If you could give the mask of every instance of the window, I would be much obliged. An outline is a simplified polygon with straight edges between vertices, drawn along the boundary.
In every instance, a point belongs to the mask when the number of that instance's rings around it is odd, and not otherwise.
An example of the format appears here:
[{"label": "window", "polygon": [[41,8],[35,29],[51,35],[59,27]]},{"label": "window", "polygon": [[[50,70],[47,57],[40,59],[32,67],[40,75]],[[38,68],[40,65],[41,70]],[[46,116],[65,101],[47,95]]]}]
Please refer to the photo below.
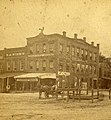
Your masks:
[{"label": "window", "polygon": [[46,69],[46,60],[43,60],[42,67],[43,67],[43,71],[47,70]]},{"label": "window", "polygon": [[13,61],[13,71],[17,71],[17,61]]},{"label": "window", "polygon": [[91,51],[89,55],[90,59],[91,61],[92,59],[92,53]]},{"label": "window", "polygon": [[96,57],[96,53],[94,53],[94,60],[95,62],[97,58]]},{"label": "window", "polygon": [[84,65],[81,65],[81,72],[84,72]]},{"label": "window", "polygon": [[33,61],[30,61],[29,64],[29,68],[32,69],[33,69]]},{"label": "window", "polygon": [[72,64],[72,71],[76,72],[75,71],[75,64]]},{"label": "window", "polygon": [[52,53],[53,53],[54,49],[54,45],[55,44],[51,43],[49,45],[49,52]]},{"label": "window", "polygon": [[10,71],[11,69],[11,61],[8,61],[7,64],[7,71]]},{"label": "window", "polygon": [[64,45],[60,44],[60,47],[59,50],[61,54],[63,51],[63,46]]},{"label": "window", "polygon": [[[30,54],[33,54],[33,46],[30,46]],[[19,55],[20,55],[20,54],[19,53]]]},{"label": "window", "polygon": [[39,71],[39,61],[37,59],[36,64],[36,71]]},{"label": "window", "polygon": [[2,66],[3,67],[1,62],[0,65],[0,70],[2,70]]},{"label": "window", "polygon": [[84,60],[84,50],[82,48],[81,53],[82,60]]},{"label": "window", "polygon": [[50,62],[49,60],[49,67],[52,69],[54,67],[54,63],[52,59]]},{"label": "window", "polygon": [[96,74],[96,66],[94,66],[94,74]]},{"label": "window", "polygon": [[77,57],[79,57],[80,53],[80,48],[77,48]]},{"label": "window", "polygon": [[80,64],[77,64],[77,72],[81,71],[80,70]]},{"label": "window", "polygon": [[67,46],[67,54],[69,54],[70,50],[70,46],[68,44]]},{"label": "window", "polygon": [[72,47],[72,55],[75,55],[75,47]]},{"label": "window", "polygon": [[86,61],[88,58],[88,51],[86,49],[85,54]]},{"label": "window", "polygon": [[39,45],[36,45],[36,53],[39,53]]},{"label": "window", "polygon": [[43,44],[43,51],[45,54],[46,50],[46,44]]},{"label": "window", "polygon": [[90,64],[89,69],[90,73],[92,73],[92,66]]},{"label": "window", "polygon": [[66,72],[69,72],[70,68],[69,63],[66,63]]},{"label": "window", "polygon": [[24,69],[24,61],[22,60],[20,60],[20,71],[23,71]]},{"label": "window", "polygon": [[87,74],[88,71],[88,65],[86,65],[85,70]]},{"label": "window", "polygon": [[63,71],[63,64],[61,62],[59,65],[59,70],[62,71]]}]

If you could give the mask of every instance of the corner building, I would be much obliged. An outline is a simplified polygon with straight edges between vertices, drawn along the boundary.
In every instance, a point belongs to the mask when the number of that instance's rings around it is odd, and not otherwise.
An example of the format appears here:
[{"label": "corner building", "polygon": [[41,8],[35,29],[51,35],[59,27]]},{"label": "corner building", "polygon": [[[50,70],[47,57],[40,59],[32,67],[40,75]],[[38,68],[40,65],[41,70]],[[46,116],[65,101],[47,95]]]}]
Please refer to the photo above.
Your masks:
[{"label": "corner building", "polygon": [[[31,73],[34,72],[52,73],[56,73],[58,76],[58,72],[66,72],[70,73],[70,76],[68,76],[65,78],[63,77],[65,76],[59,76],[60,81],[62,81],[62,79],[65,79],[68,87],[74,87],[81,83],[82,87],[85,88],[91,88],[92,86],[97,87],[99,68],[99,45],[98,43],[95,47],[93,42],[90,44],[86,42],[86,37],[82,38],[84,39],[79,39],[77,38],[77,34],[74,34],[74,38],[70,38],[66,36],[66,32],[64,30],[63,35],[57,34],[44,35],[43,33],[40,33],[38,36],[27,38],[27,69],[26,69],[28,73],[31,72]],[[92,80],[94,81],[92,84]]]}]

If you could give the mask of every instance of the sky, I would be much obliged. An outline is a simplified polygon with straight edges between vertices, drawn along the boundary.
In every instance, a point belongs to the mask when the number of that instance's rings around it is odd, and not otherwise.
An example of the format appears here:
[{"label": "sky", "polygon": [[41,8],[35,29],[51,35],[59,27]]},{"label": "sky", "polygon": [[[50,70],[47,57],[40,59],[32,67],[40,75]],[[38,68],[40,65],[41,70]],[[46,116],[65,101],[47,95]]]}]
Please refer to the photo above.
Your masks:
[{"label": "sky", "polygon": [[107,57],[111,57],[111,0],[0,0],[0,49],[18,47],[24,46],[28,43],[27,42],[26,38],[36,36],[40,33],[39,28],[45,27],[44,28],[44,34],[50,34],[57,33],[62,34],[63,31],[66,31],[66,35],[69,37],[74,37],[74,33],[78,33],[78,38],[81,38],[86,37],[88,43],[91,43],[93,40],[96,46],[99,42],[100,46],[100,50],[101,54],[106,56]]}]

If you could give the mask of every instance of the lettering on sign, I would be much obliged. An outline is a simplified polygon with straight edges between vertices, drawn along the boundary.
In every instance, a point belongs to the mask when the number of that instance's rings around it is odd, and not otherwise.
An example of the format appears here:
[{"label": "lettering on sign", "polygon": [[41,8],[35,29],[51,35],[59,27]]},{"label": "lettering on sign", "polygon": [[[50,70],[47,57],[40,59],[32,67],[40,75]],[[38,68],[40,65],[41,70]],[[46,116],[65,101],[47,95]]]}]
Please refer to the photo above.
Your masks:
[{"label": "lettering on sign", "polygon": [[64,72],[58,71],[58,75],[70,76],[70,72]]},{"label": "lettering on sign", "polygon": [[42,57],[49,56],[53,56],[55,54],[41,54],[39,55],[28,55],[28,57]]}]

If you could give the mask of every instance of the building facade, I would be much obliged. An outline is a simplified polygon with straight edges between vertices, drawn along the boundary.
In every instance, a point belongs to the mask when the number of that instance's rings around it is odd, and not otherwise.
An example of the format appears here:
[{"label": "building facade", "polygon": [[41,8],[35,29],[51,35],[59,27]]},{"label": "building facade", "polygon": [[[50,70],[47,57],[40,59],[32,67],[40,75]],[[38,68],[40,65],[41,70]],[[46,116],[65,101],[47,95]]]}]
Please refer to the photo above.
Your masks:
[{"label": "building facade", "polygon": [[104,56],[104,60],[103,58],[101,62],[100,60],[99,70],[100,74],[99,72],[99,78],[101,82],[101,88],[102,88],[106,89],[111,88],[111,58],[105,58]]},{"label": "building facade", "polygon": [[[27,44],[28,54],[27,58],[28,64],[28,72],[50,72],[58,74],[58,70],[60,72],[68,72],[70,73],[70,77],[65,78],[70,80],[65,80],[69,83],[66,84],[69,84],[69,87],[74,87],[74,84],[77,84],[79,80],[80,81],[84,82],[87,86],[87,87],[91,87],[92,85],[92,79],[98,80],[99,64],[99,44],[96,45],[98,46],[94,46],[94,42],[90,43],[92,44],[87,44],[85,36],[83,39],[79,39],[77,38],[77,34],[74,34],[74,38],[70,38],[66,36],[66,32],[63,32],[63,35],[58,34],[54,34],[48,35],[41,34],[35,37],[29,38],[27,38]],[[63,77],[59,77],[59,79],[64,79]],[[95,86],[96,86],[97,81],[94,82]]]},{"label": "building facade", "polygon": [[[64,31],[62,35],[58,34],[56,34],[44,35],[42,29],[41,32],[38,36],[32,37],[27,38],[27,44],[25,47],[17,48],[4,49],[4,50],[0,52],[0,72],[3,73],[16,73],[20,72],[29,73],[56,73],[59,78],[60,82],[60,84],[64,78],[66,82],[66,87],[74,87],[78,84],[83,83],[82,85],[89,88],[92,86],[92,80],[94,80],[94,86],[96,86],[99,75],[99,45],[98,43],[95,47],[93,41],[91,44],[87,43],[85,36],[83,39],[78,39],[77,34],[74,34],[74,38],[70,38],[66,36],[66,32]],[[61,73],[67,73],[71,74],[68,76],[66,75],[62,76],[58,74]],[[59,85],[62,86],[62,85],[63,84]]]}]

